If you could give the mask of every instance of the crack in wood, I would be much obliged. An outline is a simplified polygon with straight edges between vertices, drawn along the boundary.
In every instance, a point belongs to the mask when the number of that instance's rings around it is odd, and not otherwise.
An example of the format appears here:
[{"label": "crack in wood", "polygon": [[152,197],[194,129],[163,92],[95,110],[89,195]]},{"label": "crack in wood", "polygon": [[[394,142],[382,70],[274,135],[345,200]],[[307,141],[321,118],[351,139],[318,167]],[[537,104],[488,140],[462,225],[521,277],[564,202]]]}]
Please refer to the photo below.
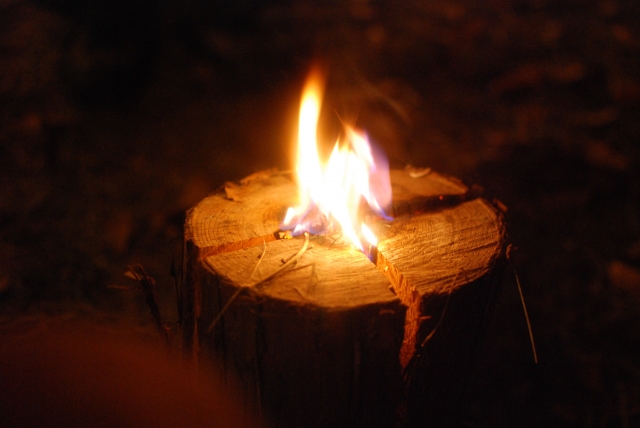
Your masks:
[{"label": "crack in wood", "polygon": [[[466,192],[458,194],[445,194],[430,196],[419,196],[409,199],[393,202],[389,211],[394,219],[406,215],[413,215],[430,213],[453,207],[482,196],[483,189],[476,185],[472,185]],[[200,251],[201,258],[204,258],[224,253],[231,252],[253,247],[260,245],[264,242],[272,242],[281,239],[290,239],[288,238],[281,238],[277,235],[283,230],[274,230],[273,233],[265,234],[248,239],[229,242],[219,245],[202,247]],[[268,178],[274,175],[282,175],[275,170],[271,175],[265,175],[264,171],[258,177],[262,179]],[[241,186],[246,186],[247,184],[259,180],[255,177],[253,180],[241,180]],[[234,189],[238,186],[234,184]],[[367,219],[372,219],[368,215]],[[282,211],[287,208],[285,206]]]}]

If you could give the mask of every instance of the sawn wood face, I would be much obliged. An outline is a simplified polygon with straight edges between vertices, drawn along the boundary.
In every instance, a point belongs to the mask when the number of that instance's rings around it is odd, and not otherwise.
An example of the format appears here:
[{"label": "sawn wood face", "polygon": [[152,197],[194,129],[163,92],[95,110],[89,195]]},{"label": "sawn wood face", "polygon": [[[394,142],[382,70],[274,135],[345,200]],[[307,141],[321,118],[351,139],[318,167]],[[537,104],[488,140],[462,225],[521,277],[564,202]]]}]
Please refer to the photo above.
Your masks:
[{"label": "sawn wood face", "polygon": [[[462,388],[466,370],[496,283],[495,279],[506,259],[506,233],[502,215],[473,188],[469,188],[455,179],[425,170],[391,170],[393,201],[388,211],[394,220],[367,218],[380,243],[371,260],[339,235],[311,236],[308,248],[293,267],[266,281],[260,282],[301,249],[304,238],[280,239],[277,233],[287,208],[296,204],[297,189],[290,175],[273,170],[254,174],[238,183],[227,183],[188,212],[185,228],[186,268],[184,294],[185,319],[183,326],[185,348],[201,361],[222,361],[224,367],[236,376],[247,401],[264,407],[279,426],[308,426],[309,417],[325,421],[317,426],[393,426],[399,408],[405,406],[408,418],[440,424],[454,411],[452,405]],[[234,293],[238,297],[223,311]],[[212,329],[211,326],[222,310],[223,314]],[[432,403],[425,411],[424,399]]]}]

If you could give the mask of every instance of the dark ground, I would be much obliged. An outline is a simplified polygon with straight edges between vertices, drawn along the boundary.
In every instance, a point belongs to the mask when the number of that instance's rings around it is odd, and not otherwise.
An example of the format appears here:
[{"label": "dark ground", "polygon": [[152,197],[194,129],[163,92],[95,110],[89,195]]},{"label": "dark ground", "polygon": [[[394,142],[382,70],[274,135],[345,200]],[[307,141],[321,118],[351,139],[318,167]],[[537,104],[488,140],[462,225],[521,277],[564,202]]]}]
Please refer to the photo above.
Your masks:
[{"label": "dark ground", "polygon": [[475,364],[461,412],[461,425],[472,427],[555,426],[640,427],[640,94],[640,6],[632,1],[450,0],[392,2],[357,0],[341,2],[315,1],[209,2],[202,0],[176,2],[44,0],[38,3],[0,0],[0,306],[5,330],[22,322],[38,324],[51,318],[88,319],[145,333],[151,324],[140,293],[119,288],[136,286],[123,275],[130,263],[139,262],[157,279],[163,309],[169,322],[176,321],[173,282],[169,272],[174,245],[179,242],[185,211],[220,184],[272,166],[287,169],[301,83],[312,60],[320,57],[330,69],[327,121],[336,121],[330,109],[357,120],[385,150],[394,166],[422,165],[478,183],[507,206],[508,231],[515,246],[514,264],[521,279],[541,362],[535,366],[512,269],[508,269],[493,321]]}]

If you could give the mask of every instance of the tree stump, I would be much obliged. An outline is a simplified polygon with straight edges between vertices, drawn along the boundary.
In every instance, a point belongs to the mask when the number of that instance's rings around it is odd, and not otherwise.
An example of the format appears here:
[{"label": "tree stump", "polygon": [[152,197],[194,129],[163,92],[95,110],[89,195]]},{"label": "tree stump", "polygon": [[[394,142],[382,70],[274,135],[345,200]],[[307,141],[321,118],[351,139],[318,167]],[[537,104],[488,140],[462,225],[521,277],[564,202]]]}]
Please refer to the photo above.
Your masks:
[{"label": "tree stump", "polygon": [[438,426],[453,424],[473,352],[492,301],[506,257],[506,234],[502,213],[480,196],[478,189],[465,186],[457,180],[426,170],[392,170],[391,177],[393,194],[392,221],[375,223],[372,228],[380,240],[372,261],[339,236],[310,236],[309,245],[294,267],[258,285],[247,286],[277,270],[303,247],[304,238],[280,239],[276,233],[288,207],[296,204],[297,190],[290,176],[273,170],[255,174],[236,184],[228,183],[189,211],[185,226],[185,258],[182,297],[183,343],[186,351],[201,362],[217,362],[238,379],[247,402],[255,402],[273,425],[287,427],[343,427]]}]

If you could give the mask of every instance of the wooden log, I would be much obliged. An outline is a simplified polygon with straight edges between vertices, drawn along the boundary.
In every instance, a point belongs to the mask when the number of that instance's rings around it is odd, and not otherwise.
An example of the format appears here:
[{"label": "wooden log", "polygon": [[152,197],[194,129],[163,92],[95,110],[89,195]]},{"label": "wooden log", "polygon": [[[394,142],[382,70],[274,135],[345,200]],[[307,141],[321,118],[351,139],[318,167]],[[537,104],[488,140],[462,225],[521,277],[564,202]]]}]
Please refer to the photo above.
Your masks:
[{"label": "wooden log", "polygon": [[303,248],[304,238],[278,239],[277,231],[287,208],[296,204],[297,190],[289,175],[270,170],[246,178],[238,184],[228,183],[189,211],[185,226],[185,283],[182,292],[184,350],[201,362],[219,362],[239,380],[247,402],[255,402],[274,425],[289,427],[365,427],[454,423],[455,409],[463,388],[466,372],[501,269],[505,261],[506,235],[502,215],[488,202],[478,197],[478,190],[439,174],[392,170],[391,175],[393,194],[393,221],[374,223],[373,228],[380,241],[372,261],[339,236],[311,236],[309,246],[293,267],[266,281],[261,281]]}]

